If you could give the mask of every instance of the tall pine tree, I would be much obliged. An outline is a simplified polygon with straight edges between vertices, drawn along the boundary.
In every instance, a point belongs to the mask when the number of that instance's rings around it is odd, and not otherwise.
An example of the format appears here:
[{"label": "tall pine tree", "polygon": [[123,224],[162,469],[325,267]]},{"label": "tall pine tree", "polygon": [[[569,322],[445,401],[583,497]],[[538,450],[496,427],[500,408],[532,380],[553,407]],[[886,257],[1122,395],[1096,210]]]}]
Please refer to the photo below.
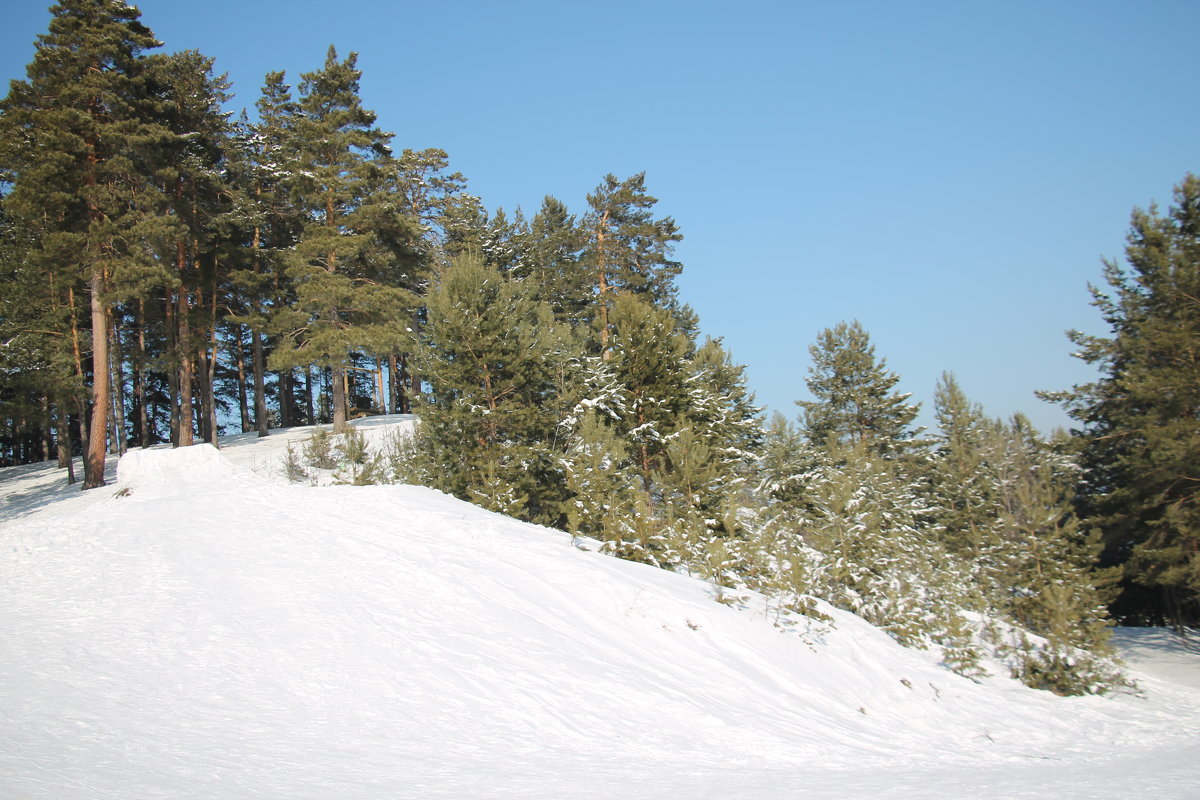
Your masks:
[{"label": "tall pine tree", "polygon": [[276,366],[318,365],[331,371],[332,417],[335,430],[344,430],[348,420],[347,373],[354,353],[364,351],[373,340],[396,341],[405,326],[405,310],[412,305],[408,294],[383,278],[393,271],[404,247],[412,241],[414,230],[399,211],[389,190],[394,173],[389,146],[391,136],[375,126],[375,114],[363,107],[359,94],[360,73],[353,53],[341,62],[331,45],[323,69],[303,75],[298,105],[289,142],[296,155],[292,194],[303,213],[304,226],[294,250],[289,255],[288,274],[295,286],[295,304],[278,318],[276,324],[287,332],[271,359]]},{"label": "tall pine tree", "polygon": [[89,299],[91,366],[91,405],[88,440],[85,444],[85,489],[103,485],[111,395],[109,348],[115,287],[137,270],[150,267],[135,230],[142,217],[141,191],[144,168],[135,158],[162,134],[152,123],[147,104],[142,51],[160,46],[150,30],[139,21],[140,11],[119,0],[64,0],[53,6],[49,32],[38,37],[34,59],[27,69],[27,80],[13,82],[3,105],[3,161],[14,185],[6,206],[9,213],[39,222],[38,268],[79,286]]},{"label": "tall pine tree", "polygon": [[1155,208],[1134,210],[1126,250],[1126,266],[1107,260],[1104,270],[1107,289],[1092,288],[1093,301],[1111,331],[1104,337],[1071,332],[1080,359],[1099,368],[1100,379],[1048,397],[1062,401],[1078,425],[1074,432],[1082,444],[1087,478],[1081,509],[1089,523],[1103,531],[1108,562],[1125,566],[1125,590],[1113,609],[1117,616],[1133,622],[1170,622],[1180,628],[1200,623],[1200,404],[1200,218],[1200,178],[1190,174],[1175,188],[1174,203],[1164,215]]}]

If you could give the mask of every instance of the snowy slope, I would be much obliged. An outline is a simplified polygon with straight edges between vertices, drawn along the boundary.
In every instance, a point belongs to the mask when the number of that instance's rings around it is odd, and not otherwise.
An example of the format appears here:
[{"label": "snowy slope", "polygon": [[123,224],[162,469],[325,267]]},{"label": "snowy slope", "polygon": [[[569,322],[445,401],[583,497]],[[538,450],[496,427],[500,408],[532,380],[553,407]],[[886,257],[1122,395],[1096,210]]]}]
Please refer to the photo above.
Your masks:
[{"label": "snowy slope", "polygon": [[[719,604],[707,583],[579,549],[564,533],[516,522],[420,487],[287,486],[277,468],[288,439],[308,435],[301,429],[263,439],[231,437],[220,452],[208,446],[132,453],[120,462],[117,484],[88,493],[59,489],[44,465],[0,472],[0,797],[23,798],[741,797],[792,798],[1122,797],[1150,790],[1163,797],[1200,797],[1200,657],[1152,633],[1124,634],[1142,694],[1062,699],[999,677],[975,683],[946,672],[928,654],[906,650],[855,617],[832,611],[834,627],[794,617],[784,625],[753,596],[739,608]],[[395,419],[361,421],[377,437]]]}]

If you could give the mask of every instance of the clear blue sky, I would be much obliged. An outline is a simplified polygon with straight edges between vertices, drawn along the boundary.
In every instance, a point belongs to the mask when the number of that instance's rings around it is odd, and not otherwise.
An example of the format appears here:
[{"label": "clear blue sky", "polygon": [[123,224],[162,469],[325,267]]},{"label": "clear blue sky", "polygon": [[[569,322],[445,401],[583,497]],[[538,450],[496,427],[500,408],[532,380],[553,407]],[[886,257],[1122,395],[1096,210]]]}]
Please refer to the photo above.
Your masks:
[{"label": "clear blue sky", "polygon": [[[291,78],[321,66],[328,45],[359,53],[364,100],[401,148],[442,147],[490,209],[535,211],[548,193],[582,214],[585,196],[607,174],[647,173],[647,186],[681,227],[681,297],[698,311],[704,332],[723,337],[763,404],[794,417],[810,361],[807,348],[822,328],[857,317],[926,412],[939,374],[953,370],[968,394],[997,417],[1024,410],[1043,429],[1067,423],[1064,415],[1032,394],[1091,379],[1088,368],[1071,358],[1065,328],[1103,331],[1085,286],[1100,279],[1101,257],[1121,257],[1131,208],[1170,201],[1172,187],[1187,171],[1200,171],[1199,58],[1200,4],[1192,0],[992,2],[612,2],[400,2],[280,0],[142,0],[143,19],[170,50],[199,49],[234,81],[238,107],[253,106],[266,71],[283,68]],[[49,18],[47,0],[5,0],[0,35],[0,78],[20,77]]]}]

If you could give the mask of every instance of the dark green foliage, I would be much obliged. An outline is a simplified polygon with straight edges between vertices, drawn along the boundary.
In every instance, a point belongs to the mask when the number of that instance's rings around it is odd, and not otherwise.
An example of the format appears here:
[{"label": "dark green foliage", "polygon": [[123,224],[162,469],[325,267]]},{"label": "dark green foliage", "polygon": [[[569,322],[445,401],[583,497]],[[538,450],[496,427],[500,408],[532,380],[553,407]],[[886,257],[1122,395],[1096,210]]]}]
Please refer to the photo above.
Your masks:
[{"label": "dark green foliage", "polygon": [[339,457],[334,477],[336,483],[360,486],[377,484],[383,482],[385,477],[382,458],[380,454],[371,451],[363,434],[356,427],[349,427],[339,437],[335,446]]},{"label": "dark green foliage", "polygon": [[560,370],[571,356],[567,332],[555,326],[550,308],[532,297],[530,286],[470,257],[461,257],[443,272],[427,298],[427,319],[416,363],[431,388],[417,407],[424,439],[435,449],[439,473],[434,486],[467,499],[483,499],[490,507],[539,519],[553,519],[559,515],[554,460],[550,447],[556,435],[562,399],[558,396]]},{"label": "dark green foliage", "polygon": [[1040,640],[1004,632],[1002,625],[991,632],[1002,652],[1012,653],[1016,676],[1038,687],[1048,679],[1037,665],[1055,663],[1053,689],[1073,693],[1103,690],[1113,685],[1116,673],[1108,662],[1111,655],[1102,590],[1112,577],[1097,568],[1099,539],[1081,528],[1071,506],[1080,471],[1060,441],[1045,442],[1022,416],[1006,424],[986,417],[980,408],[967,400],[952,375],[944,375],[937,393],[937,412],[941,428],[930,473],[937,510],[934,516],[944,528],[943,542],[970,570],[972,594],[968,604],[979,613],[1017,625]]},{"label": "dark green foliage", "polygon": [[883,455],[896,455],[913,448],[916,431],[911,427],[920,406],[907,403],[909,395],[894,391],[900,377],[889,371],[884,359],[877,359],[868,334],[856,320],[823,330],[810,350],[813,361],[806,383],[815,400],[796,402],[803,410],[804,430],[809,441],[817,446],[844,444],[857,444]]},{"label": "dark green foliage", "polygon": [[677,310],[675,278],[681,270],[681,264],[671,259],[673,244],[683,238],[671,217],[655,219],[651,211],[658,200],[646,192],[644,172],[622,181],[610,174],[587,199],[590,207],[582,225],[587,241],[581,258],[583,266],[592,276],[596,308],[595,316],[600,348],[607,351],[610,332],[610,309],[613,297],[619,294],[645,295],[647,302],[673,311]]},{"label": "dark green foliage", "polygon": [[584,240],[584,233],[564,204],[548,195],[528,228],[521,236],[522,254],[514,268],[514,275],[529,279],[538,288],[539,296],[550,304],[556,320],[577,328],[587,325],[593,302],[594,281],[580,253]]},{"label": "dark green foliage", "polygon": [[352,353],[360,351],[390,352],[403,338],[403,331],[413,300],[396,284],[395,263],[418,236],[413,223],[399,212],[388,189],[393,174],[389,146],[391,136],[375,127],[375,115],[362,107],[358,93],[359,77],[355,54],[340,62],[331,46],[323,69],[303,75],[296,113],[289,115],[286,143],[294,149],[294,171],[289,178],[291,193],[305,220],[297,242],[286,259],[296,298],[287,309],[277,309],[274,329],[286,332],[270,360],[274,367],[317,365],[331,369],[333,423],[339,433],[345,428],[348,416],[346,373]]},{"label": "dark green foliage", "polygon": [[1077,422],[1087,479],[1081,509],[1090,524],[1103,532],[1108,563],[1125,565],[1125,592],[1115,608],[1119,616],[1136,623],[1168,621],[1181,627],[1200,623],[1200,479],[1195,468],[1200,462],[1200,276],[1200,178],[1189,174],[1175,189],[1175,203],[1164,216],[1154,207],[1133,212],[1124,267],[1111,260],[1104,265],[1107,290],[1093,288],[1093,301],[1111,330],[1107,337],[1071,332],[1079,357],[1100,369],[1099,380],[1055,395]]},{"label": "dark green foliage", "polygon": [[309,439],[305,444],[302,450],[305,463],[319,469],[335,469],[339,463],[335,452],[334,435],[328,430],[321,427],[312,432]]},{"label": "dark green foliage", "polygon": [[991,420],[965,396],[951,375],[944,376],[936,394],[940,433],[931,452],[915,439],[911,424],[915,409],[892,390],[899,378],[883,368],[860,325],[842,325],[824,332],[815,348],[811,390],[818,400],[804,403],[804,437],[778,418],[768,430],[759,489],[770,501],[756,528],[755,546],[767,552],[750,558],[753,580],[793,602],[809,593],[865,617],[907,645],[941,647],[946,666],[965,674],[976,674],[986,647],[1029,684],[1067,694],[1104,691],[1122,680],[1111,661],[1101,587],[1106,575],[1096,571],[1097,542],[1079,528],[1070,506],[1078,471],[1060,442],[1046,443],[1021,416],[1006,424]]},{"label": "dark green foliage", "polygon": [[[26,81],[14,83],[0,118],[0,182],[8,191],[0,211],[0,458],[29,461],[86,441],[89,487],[102,479],[104,445],[151,444],[170,428],[174,445],[217,436],[219,408],[265,435],[269,417],[284,425],[333,421],[284,460],[289,477],[311,483],[421,482],[504,513],[597,538],[610,553],[710,579],[728,603],[754,588],[774,596],[777,607],[816,615],[817,597],[864,616],[908,645],[940,647],[947,666],[970,675],[977,670],[980,642],[990,641],[1024,681],[1060,692],[1096,691],[1109,684],[1095,537],[1069,512],[1077,471],[1060,442],[1046,443],[1023,420],[991,421],[947,378],[938,394],[942,436],[931,451],[912,426],[917,412],[857,321],[821,332],[799,430],[777,418],[766,432],[743,372],[716,339],[701,340],[697,316],[676,297],[678,227],[670,217],[656,217],[643,175],[603,178],[580,218],[549,196],[533,218],[487,210],[437,147],[391,155],[391,139],[361,102],[356,58],[329,51],[323,68],[303,75],[295,98],[280,71],[267,74],[255,123],[226,116],[231,87],[200,52],[144,56],[156,44],[134,9],[118,2],[60,2]],[[1078,338],[1086,357],[1111,369],[1108,378],[1070,397],[1087,430],[1088,511],[1133,577],[1189,610],[1195,594],[1196,326],[1197,185],[1190,177],[1171,216],[1135,215],[1129,272],[1108,268],[1118,297],[1097,299],[1116,332],[1113,339]],[[374,453],[348,419],[383,408],[417,411],[421,425]]]},{"label": "dark green foliage", "polygon": [[92,363],[92,408],[86,452],[84,489],[102,485],[110,405],[109,340],[114,291],[121,285],[140,282],[139,273],[155,267],[139,244],[138,228],[144,217],[141,198],[147,166],[138,157],[165,133],[154,123],[141,51],[159,46],[149,29],[140,23],[137,8],[108,0],[64,0],[51,8],[49,32],[38,37],[35,59],[27,68],[27,80],[13,82],[0,108],[0,164],[11,191],[5,203],[7,213],[28,223],[26,230],[36,237],[28,249],[28,266],[61,286],[89,292]]}]

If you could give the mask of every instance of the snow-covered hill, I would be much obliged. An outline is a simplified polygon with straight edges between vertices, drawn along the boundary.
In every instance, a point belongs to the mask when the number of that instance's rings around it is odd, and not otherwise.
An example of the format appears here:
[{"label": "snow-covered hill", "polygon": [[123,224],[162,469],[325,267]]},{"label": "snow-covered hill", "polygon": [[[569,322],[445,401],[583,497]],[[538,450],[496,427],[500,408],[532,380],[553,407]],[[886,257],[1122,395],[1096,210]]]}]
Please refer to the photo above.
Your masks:
[{"label": "snow-covered hill", "polygon": [[[996,676],[976,684],[940,668],[932,655],[904,649],[857,618],[829,609],[834,625],[781,617],[756,597],[725,606],[703,582],[579,549],[565,533],[516,522],[421,487],[288,486],[278,468],[287,442],[309,434],[299,429],[267,438],[229,437],[220,452],[208,446],[135,452],[122,460],[115,484],[86,494],[59,486],[60,476],[43,464],[0,471],[0,796],[8,798],[739,798],[1077,798],[1138,796],[1200,797],[1200,657],[1157,632],[1121,632],[1141,694],[1063,699]],[[407,420],[377,418],[359,422],[376,437]]]}]

